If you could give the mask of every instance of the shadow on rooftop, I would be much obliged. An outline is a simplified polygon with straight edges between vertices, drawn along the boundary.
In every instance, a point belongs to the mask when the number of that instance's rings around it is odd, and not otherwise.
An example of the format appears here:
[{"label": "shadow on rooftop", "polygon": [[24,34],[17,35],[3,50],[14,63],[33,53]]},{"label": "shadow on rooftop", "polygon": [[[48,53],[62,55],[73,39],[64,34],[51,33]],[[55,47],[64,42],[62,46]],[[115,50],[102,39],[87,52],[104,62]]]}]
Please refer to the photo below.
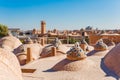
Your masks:
[{"label": "shadow on rooftop", "polygon": [[87,56],[91,56],[95,54],[96,52],[100,52],[99,51],[93,50],[87,54]]},{"label": "shadow on rooftop", "polygon": [[[68,60],[68,59],[64,59],[59,62],[54,66],[51,69],[46,70],[42,72],[56,72],[56,71],[61,71],[64,70],[64,66],[66,66],[68,64],[75,61]],[[56,69],[56,68],[58,68]],[[57,69],[59,69],[57,70]]]},{"label": "shadow on rooftop", "polygon": [[46,70],[42,72],[56,72],[56,70],[50,69]]}]

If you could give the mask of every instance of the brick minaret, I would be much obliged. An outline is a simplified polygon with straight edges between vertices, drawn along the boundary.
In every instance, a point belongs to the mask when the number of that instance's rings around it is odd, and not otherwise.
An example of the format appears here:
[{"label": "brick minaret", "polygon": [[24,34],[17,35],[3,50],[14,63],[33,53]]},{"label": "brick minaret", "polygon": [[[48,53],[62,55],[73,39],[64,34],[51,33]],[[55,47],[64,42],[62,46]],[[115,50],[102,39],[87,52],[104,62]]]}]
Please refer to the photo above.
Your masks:
[{"label": "brick minaret", "polygon": [[41,35],[44,35],[46,32],[46,25],[45,21],[41,21]]}]

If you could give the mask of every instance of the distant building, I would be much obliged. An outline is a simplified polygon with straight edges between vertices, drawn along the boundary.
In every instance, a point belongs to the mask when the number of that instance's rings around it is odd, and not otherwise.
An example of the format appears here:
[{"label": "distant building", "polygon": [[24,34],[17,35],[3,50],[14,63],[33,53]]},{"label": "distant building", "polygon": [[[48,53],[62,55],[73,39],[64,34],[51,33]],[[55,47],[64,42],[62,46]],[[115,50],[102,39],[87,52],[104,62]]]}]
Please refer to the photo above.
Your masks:
[{"label": "distant building", "polygon": [[13,34],[12,35],[17,37],[18,36],[20,32],[20,28],[8,28],[9,33]]}]

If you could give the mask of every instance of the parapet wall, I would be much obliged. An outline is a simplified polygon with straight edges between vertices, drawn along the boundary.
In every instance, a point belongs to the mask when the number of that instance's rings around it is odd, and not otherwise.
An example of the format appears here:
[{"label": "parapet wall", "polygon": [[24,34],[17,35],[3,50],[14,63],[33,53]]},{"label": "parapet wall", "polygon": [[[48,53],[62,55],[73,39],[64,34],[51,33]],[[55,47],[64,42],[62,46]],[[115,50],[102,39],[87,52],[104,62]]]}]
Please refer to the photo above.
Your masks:
[{"label": "parapet wall", "polygon": [[102,39],[106,39],[111,40],[116,43],[116,44],[120,42],[120,35],[91,35],[89,36],[90,44],[91,45],[97,44],[96,43],[97,41],[102,38]]}]

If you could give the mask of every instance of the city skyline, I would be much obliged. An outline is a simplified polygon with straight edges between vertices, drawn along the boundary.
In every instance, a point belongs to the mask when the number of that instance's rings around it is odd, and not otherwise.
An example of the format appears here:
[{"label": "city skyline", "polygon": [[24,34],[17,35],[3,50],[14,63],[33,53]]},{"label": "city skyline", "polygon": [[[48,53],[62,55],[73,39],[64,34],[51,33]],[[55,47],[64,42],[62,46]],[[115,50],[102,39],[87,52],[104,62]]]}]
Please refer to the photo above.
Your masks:
[{"label": "city skyline", "polygon": [[77,29],[84,28],[87,26],[93,26],[93,28],[106,29],[120,29],[120,22],[119,24],[120,18],[120,1],[118,0],[35,0],[37,1],[33,0],[0,0],[0,23],[3,24],[4,24],[11,28],[20,28],[24,30],[27,30],[35,28],[39,29],[40,27],[40,21],[42,20],[46,21],[47,25],[47,29],[54,29],[54,28],[62,30],[65,29],[71,30],[72,29]]}]

